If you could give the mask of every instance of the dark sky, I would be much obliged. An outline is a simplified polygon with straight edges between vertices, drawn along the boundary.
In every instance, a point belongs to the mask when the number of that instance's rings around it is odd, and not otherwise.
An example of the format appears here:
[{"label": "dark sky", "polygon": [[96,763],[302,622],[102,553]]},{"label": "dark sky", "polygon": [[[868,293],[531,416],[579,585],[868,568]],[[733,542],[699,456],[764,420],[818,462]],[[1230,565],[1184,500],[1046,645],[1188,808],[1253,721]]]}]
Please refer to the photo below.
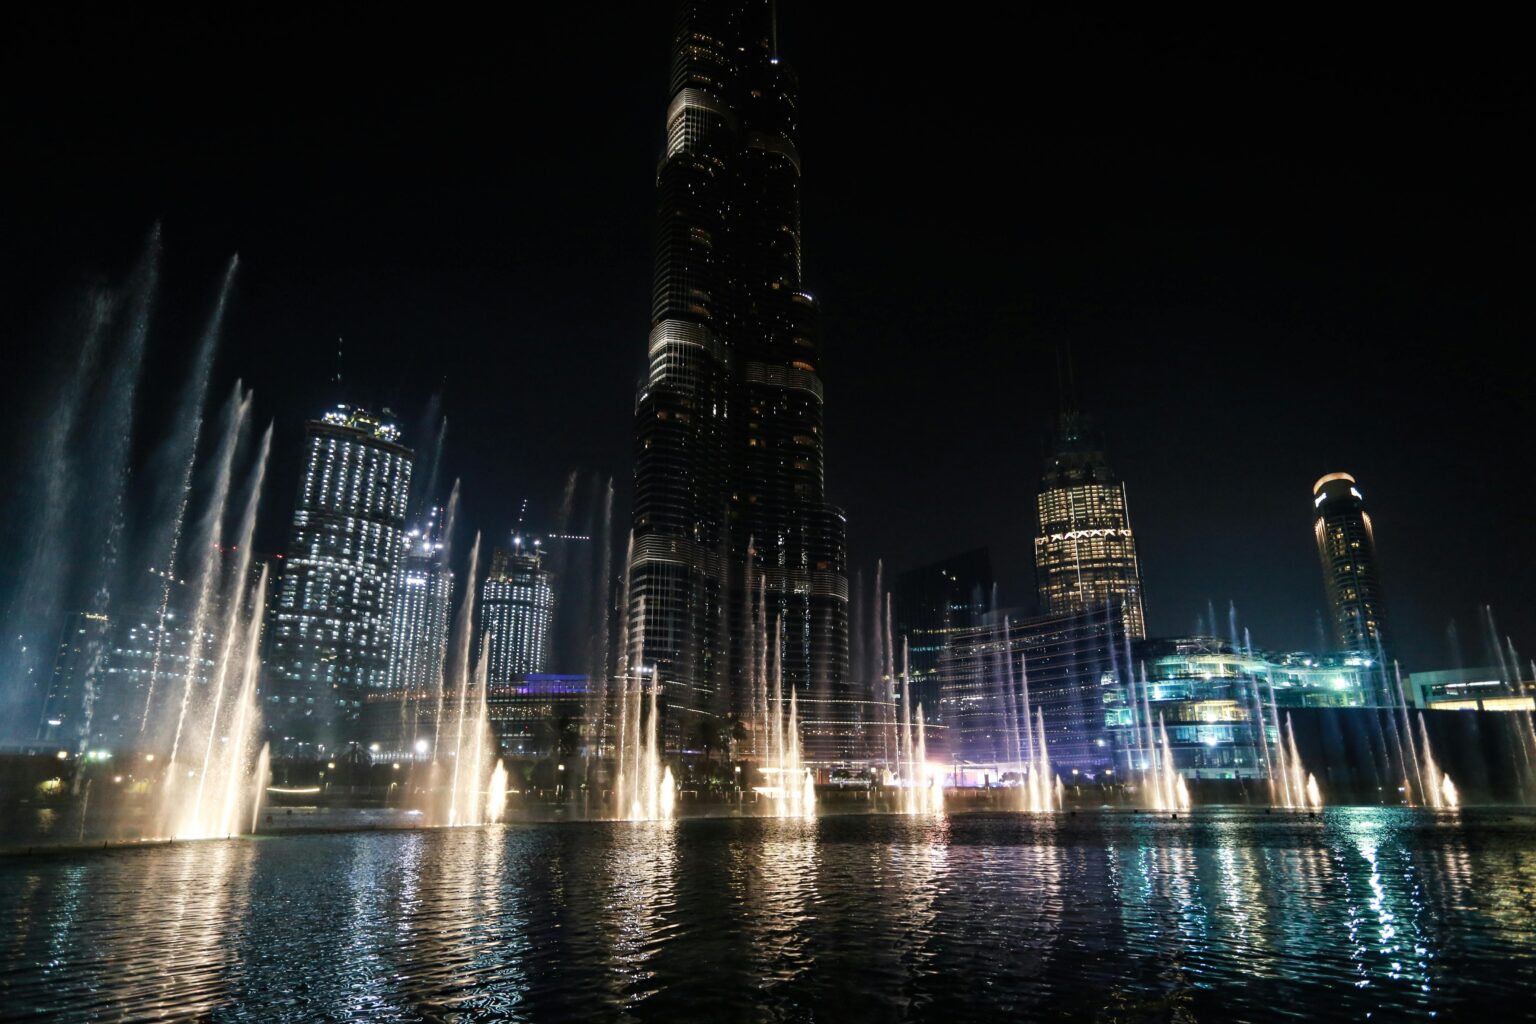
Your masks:
[{"label": "dark sky", "polygon": [[[1071,345],[1083,407],[1098,416],[1130,494],[1153,633],[1187,632],[1207,604],[1233,601],[1261,644],[1312,646],[1323,593],[1310,534],[1310,484],[1329,470],[1355,473],[1375,519],[1392,623],[1410,665],[1446,663],[1445,627],[1453,615],[1468,635],[1483,601],[1522,648],[1536,643],[1526,482],[1531,477],[1529,248],[1532,85],[1514,26],[1394,11],[1391,18],[1245,9],[1183,22],[1161,8],[1125,20],[955,8],[897,19],[886,5],[782,3],[782,51],[801,71],[808,283],[825,307],[830,497],[848,509],[854,562],[904,567],[987,543],[1010,597],[1030,595],[1033,497],[1055,399],[1055,351]],[[243,376],[277,427],[275,482],[262,544],[280,546],[303,420],[332,401],[335,338],[345,335],[349,395],[393,406],[411,425],[439,385],[450,422],[448,472],[463,476],[469,519],[490,532],[508,529],[523,497],[548,516],[570,469],[615,476],[626,513],[633,393],[648,323],[653,172],[661,141],[671,11],[663,4],[525,6],[515,21],[389,19],[385,9],[324,10],[274,19],[212,9],[177,20],[132,11],[13,14],[0,42],[5,190],[0,195],[0,326],[9,355],[4,423],[33,420],[48,339],[82,280],[123,277],[151,222],[163,221],[165,282],[153,344],[151,402],[165,403],[230,252],[243,261],[217,380]],[[7,428],[6,459],[26,457],[20,432]]]}]

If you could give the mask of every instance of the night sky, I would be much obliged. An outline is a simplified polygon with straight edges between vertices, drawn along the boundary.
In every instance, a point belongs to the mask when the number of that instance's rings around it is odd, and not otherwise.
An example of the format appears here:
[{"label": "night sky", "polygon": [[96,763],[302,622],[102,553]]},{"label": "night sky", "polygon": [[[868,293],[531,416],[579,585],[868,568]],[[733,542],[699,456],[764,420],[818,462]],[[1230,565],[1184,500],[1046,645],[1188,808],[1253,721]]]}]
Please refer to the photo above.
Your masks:
[{"label": "night sky", "polygon": [[[1097,416],[1130,495],[1153,634],[1186,633],[1211,602],[1224,622],[1229,599],[1265,647],[1315,647],[1323,592],[1311,531],[1310,484],[1330,470],[1354,473],[1376,524],[1389,621],[1409,667],[1446,667],[1449,619],[1469,637],[1485,601],[1519,648],[1536,653],[1526,482],[1531,477],[1528,141],[1533,87],[1513,28],[1428,21],[1315,18],[1285,7],[1182,22],[1161,8],[1127,19],[1037,15],[1013,22],[955,7],[900,19],[882,5],[782,3],[781,51],[801,71],[807,282],[824,306],[830,498],[848,509],[854,564],[904,567],[990,544],[1007,599],[1030,601],[1034,492],[1056,399],[1056,351],[1071,346],[1081,407]],[[152,342],[150,408],[167,406],[230,253],[242,261],[217,379],[220,392],[241,375],[277,428],[276,464],[260,544],[281,548],[304,420],[334,401],[335,339],[345,336],[344,397],[393,407],[410,431],[437,389],[450,422],[446,473],[462,476],[469,521],[500,536],[527,497],[535,525],[547,525],[570,470],[614,476],[627,516],[634,387],[648,330],[654,171],[662,137],[671,11],[660,4],[525,6],[514,20],[393,21],[382,6],[251,19],[221,8],[176,21],[134,10],[14,14],[0,38],[5,188],[0,198],[0,329],[10,365],[3,387],[4,459],[25,459],[56,329],[83,281],[123,278],[153,221],[163,222],[165,283]]]}]

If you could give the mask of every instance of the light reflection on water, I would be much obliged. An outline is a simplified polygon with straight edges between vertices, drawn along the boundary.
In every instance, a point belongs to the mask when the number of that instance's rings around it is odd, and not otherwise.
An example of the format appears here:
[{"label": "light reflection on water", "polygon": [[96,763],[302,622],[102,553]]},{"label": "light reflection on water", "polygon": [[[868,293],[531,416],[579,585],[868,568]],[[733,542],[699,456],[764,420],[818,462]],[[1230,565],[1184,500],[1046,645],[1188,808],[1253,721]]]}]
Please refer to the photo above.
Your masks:
[{"label": "light reflection on water", "polygon": [[1437,817],[1400,810],[1335,808],[1320,818],[1211,810],[1177,823],[1148,815],[851,817],[545,825],[301,836],[0,860],[0,1015],[68,1021],[117,1017],[212,1017],[223,1020],[913,1020],[1061,1018],[1154,1019],[1465,1017],[1525,996],[1536,979],[1536,815],[1482,812]]}]

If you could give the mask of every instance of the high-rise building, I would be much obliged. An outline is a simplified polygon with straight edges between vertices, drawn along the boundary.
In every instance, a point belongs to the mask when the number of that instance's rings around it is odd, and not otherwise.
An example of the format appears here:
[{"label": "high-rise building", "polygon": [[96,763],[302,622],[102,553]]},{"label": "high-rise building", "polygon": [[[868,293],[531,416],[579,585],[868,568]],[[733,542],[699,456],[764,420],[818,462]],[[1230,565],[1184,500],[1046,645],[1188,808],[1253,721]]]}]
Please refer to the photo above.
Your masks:
[{"label": "high-rise building", "polygon": [[1314,531],[1328,599],[1333,638],[1340,651],[1358,652],[1375,658],[1388,648],[1382,614],[1380,585],[1376,562],[1372,521],[1364,509],[1363,498],[1354,478],[1346,473],[1330,473],[1317,480],[1312,491],[1315,512]]},{"label": "high-rise building", "polygon": [[769,623],[781,620],[784,682],[797,693],[810,756],[827,760],[851,755],[856,741],[848,689],[848,596],[844,515],[825,501],[822,354],[817,303],[803,286],[796,76],[777,53],[771,0],[683,0],[674,35],[664,150],[657,173],[656,261],[647,373],[639,386],[635,410],[637,436],[629,617],[631,642],[664,683],[666,741],[673,749],[696,732],[697,717],[747,713],[753,605],[761,597]]},{"label": "high-rise building", "polygon": [[445,556],[442,509],[434,507],[427,511],[421,523],[409,531],[403,539],[405,549],[397,567],[392,592],[390,651],[385,682],[386,689],[422,691],[435,687],[439,675],[443,670],[447,649],[453,576]]},{"label": "high-rise building", "polygon": [[942,713],[939,685],[939,667],[950,636],[981,624],[992,607],[994,579],[989,550],[983,546],[941,561],[898,574],[892,592],[895,636],[907,644],[912,700],[922,705],[929,723],[938,723]]},{"label": "high-rise building", "polygon": [[1002,766],[1017,763],[1030,735],[1025,712],[1042,717],[1051,763],[1063,772],[1097,773],[1114,765],[1104,705],[1117,679],[1116,666],[1123,662],[1126,637],[1120,606],[1103,606],[1093,611],[1016,620],[994,612],[981,625],[951,633],[939,667],[944,743],[953,759],[974,764]]},{"label": "high-rise building", "polygon": [[307,424],[303,473],[296,499],[274,619],[269,628],[270,654],[262,698],[265,719],[276,753],[312,755],[361,739],[361,709],[366,692],[384,688],[389,680],[392,586],[405,541],[405,521],[413,460],[393,421],[344,404]]},{"label": "high-rise building", "polygon": [[1035,543],[1036,576],[1041,612],[1050,616],[1083,613],[1111,605],[1122,609],[1126,630],[1133,639],[1146,636],[1142,585],[1137,549],[1130,523],[1125,487],[1110,468],[1102,443],[1082,415],[1072,412],[1061,415],[1038,500],[1038,531]]},{"label": "high-rise building", "polygon": [[193,687],[203,688],[214,671],[215,632],[205,629],[201,645],[194,645],[195,630],[189,620],[172,610],[163,619],[154,608],[110,616],[85,610],[70,616],[61,635],[37,738],[73,748],[87,742],[113,749],[141,742],[142,711],[149,692],[178,693],[190,676]]},{"label": "high-rise building", "polygon": [[489,572],[482,585],[479,610],[481,643],[488,659],[488,676],[490,684],[505,685],[525,676],[548,672],[555,602],[554,574],[542,565],[542,541],[519,534],[513,537],[512,548],[495,550]]}]

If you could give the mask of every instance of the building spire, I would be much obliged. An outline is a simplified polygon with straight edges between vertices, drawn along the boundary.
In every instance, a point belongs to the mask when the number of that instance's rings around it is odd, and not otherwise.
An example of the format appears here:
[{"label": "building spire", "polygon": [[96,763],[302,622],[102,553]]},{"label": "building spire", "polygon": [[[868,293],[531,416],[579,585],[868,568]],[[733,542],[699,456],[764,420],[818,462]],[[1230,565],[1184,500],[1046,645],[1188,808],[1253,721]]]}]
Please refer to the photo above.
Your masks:
[{"label": "building spire", "polygon": [[1059,411],[1063,419],[1075,418],[1078,414],[1074,367],[1072,359],[1070,339],[1059,343],[1056,350]]}]

